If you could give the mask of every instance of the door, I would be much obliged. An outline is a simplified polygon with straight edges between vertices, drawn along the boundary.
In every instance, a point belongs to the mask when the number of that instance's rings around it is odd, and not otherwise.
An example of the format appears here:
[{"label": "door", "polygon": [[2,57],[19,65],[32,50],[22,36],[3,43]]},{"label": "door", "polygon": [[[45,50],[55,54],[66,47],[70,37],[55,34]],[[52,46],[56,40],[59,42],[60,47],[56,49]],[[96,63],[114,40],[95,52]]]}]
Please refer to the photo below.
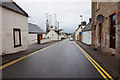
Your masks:
[{"label": "door", "polygon": [[110,17],[110,48],[116,49],[115,48],[116,44],[115,46],[116,38],[116,34],[115,36],[116,32],[116,14],[112,15]]},{"label": "door", "polygon": [[101,45],[102,37],[102,24],[100,22],[99,27],[99,41]]},{"label": "door", "polygon": [[39,45],[40,43],[40,34],[37,34],[37,41]]},{"label": "door", "polygon": [[40,40],[42,40],[42,34],[40,34]]}]

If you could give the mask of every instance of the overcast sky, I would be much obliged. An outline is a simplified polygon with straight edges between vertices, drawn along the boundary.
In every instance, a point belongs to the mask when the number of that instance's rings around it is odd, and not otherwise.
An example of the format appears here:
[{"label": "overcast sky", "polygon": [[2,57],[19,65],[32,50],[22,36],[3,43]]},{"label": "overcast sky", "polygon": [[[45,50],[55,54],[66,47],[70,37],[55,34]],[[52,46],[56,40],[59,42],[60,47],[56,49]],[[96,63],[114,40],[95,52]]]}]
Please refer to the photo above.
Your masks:
[{"label": "overcast sky", "polygon": [[60,28],[64,29],[64,32],[68,32],[69,33],[74,32],[77,28],[81,21],[80,15],[83,15],[84,20],[88,22],[90,17],[91,17],[91,4],[90,0],[13,0],[20,6],[29,14],[30,18],[29,17],[29,22],[32,23],[39,25],[41,29],[42,28],[45,31],[46,12],[47,13],[50,15],[52,15],[52,20],[53,20],[52,22],[54,26],[54,15],[56,12],[57,16],[57,22],[58,20],[60,24]]}]

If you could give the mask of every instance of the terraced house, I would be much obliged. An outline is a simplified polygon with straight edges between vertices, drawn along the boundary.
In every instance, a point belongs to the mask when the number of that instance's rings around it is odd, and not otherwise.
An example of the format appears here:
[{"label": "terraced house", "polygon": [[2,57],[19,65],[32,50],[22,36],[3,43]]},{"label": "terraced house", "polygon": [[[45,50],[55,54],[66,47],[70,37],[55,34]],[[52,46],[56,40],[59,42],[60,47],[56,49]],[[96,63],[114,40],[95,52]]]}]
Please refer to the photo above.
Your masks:
[{"label": "terraced house", "polygon": [[92,45],[96,48],[101,50],[106,53],[108,53],[113,55],[117,55],[119,54],[120,56],[120,1],[118,2],[100,2],[97,0],[99,2],[92,2]]},{"label": "terraced house", "polygon": [[1,44],[0,49],[0,56],[2,53],[5,54],[14,53],[20,51],[26,50],[28,47],[28,14],[14,2],[11,0],[6,0],[9,2],[2,2],[5,0],[0,0],[0,14],[1,12],[0,21],[0,43],[1,41],[0,46]]}]

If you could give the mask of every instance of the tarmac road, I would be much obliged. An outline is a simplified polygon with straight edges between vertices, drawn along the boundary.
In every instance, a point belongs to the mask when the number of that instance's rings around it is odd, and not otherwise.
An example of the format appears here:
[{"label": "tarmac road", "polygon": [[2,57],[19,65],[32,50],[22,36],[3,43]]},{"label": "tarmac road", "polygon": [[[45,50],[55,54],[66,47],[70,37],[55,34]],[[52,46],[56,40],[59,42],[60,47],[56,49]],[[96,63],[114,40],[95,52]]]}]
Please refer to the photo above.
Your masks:
[{"label": "tarmac road", "polygon": [[36,53],[26,58],[3,69],[2,72],[3,73],[2,76],[4,78],[103,78],[103,77],[100,73],[95,67],[83,53],[80,49],[74,42],[75,41],[69,41],[68,39],[63,41],[62,41],[50,47]]}]

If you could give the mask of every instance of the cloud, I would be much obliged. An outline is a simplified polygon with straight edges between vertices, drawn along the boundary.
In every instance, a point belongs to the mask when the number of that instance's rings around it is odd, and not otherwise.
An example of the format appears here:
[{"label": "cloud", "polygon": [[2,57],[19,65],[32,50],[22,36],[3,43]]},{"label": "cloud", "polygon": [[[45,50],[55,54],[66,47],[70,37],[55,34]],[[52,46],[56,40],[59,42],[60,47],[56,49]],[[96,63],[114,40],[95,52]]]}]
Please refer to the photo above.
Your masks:
[{"label": "cloud", "polygon": [[[28,0],[31,2],[27,2],[27,0],[23,0],[25,1],[21,0],[22,1],[21,2],[19,2],[20,0],[18,2],[18,0],[14,0],[24,9],[25,9],[26,13],[27,11],[28,13],[31,17],[30,19],[29,17],[29,22],[34,23],[38,25],[44,30],[45,30],[45,25],[46,13],[48,13],[52,15],[52,22],[54,26],[54,16],[55,12],[57,15],[57,19],[60,23],[60,28],[64,29],[65,32],[74,32],[77,27],[79,27],[76,25],[80,24],[80,19],[81,21],[80,17],[81,13],[84,17],[84,21],[85,19],[88,23],[89,17],[91,17],[91,6],[90,1],[86,0],[83,1],[83,0],[80,2],[80,0],[70,0],[68,3],[68,0],[63,1],[63,0],[60,1],[62,2],[58,2],[61,0],[49,0],[52,2],[48,2],[47,1],[48,0],[39,0],[41,1],[35,0]],[[45,1],[47,2],[45,2],[43,1]]]}]

